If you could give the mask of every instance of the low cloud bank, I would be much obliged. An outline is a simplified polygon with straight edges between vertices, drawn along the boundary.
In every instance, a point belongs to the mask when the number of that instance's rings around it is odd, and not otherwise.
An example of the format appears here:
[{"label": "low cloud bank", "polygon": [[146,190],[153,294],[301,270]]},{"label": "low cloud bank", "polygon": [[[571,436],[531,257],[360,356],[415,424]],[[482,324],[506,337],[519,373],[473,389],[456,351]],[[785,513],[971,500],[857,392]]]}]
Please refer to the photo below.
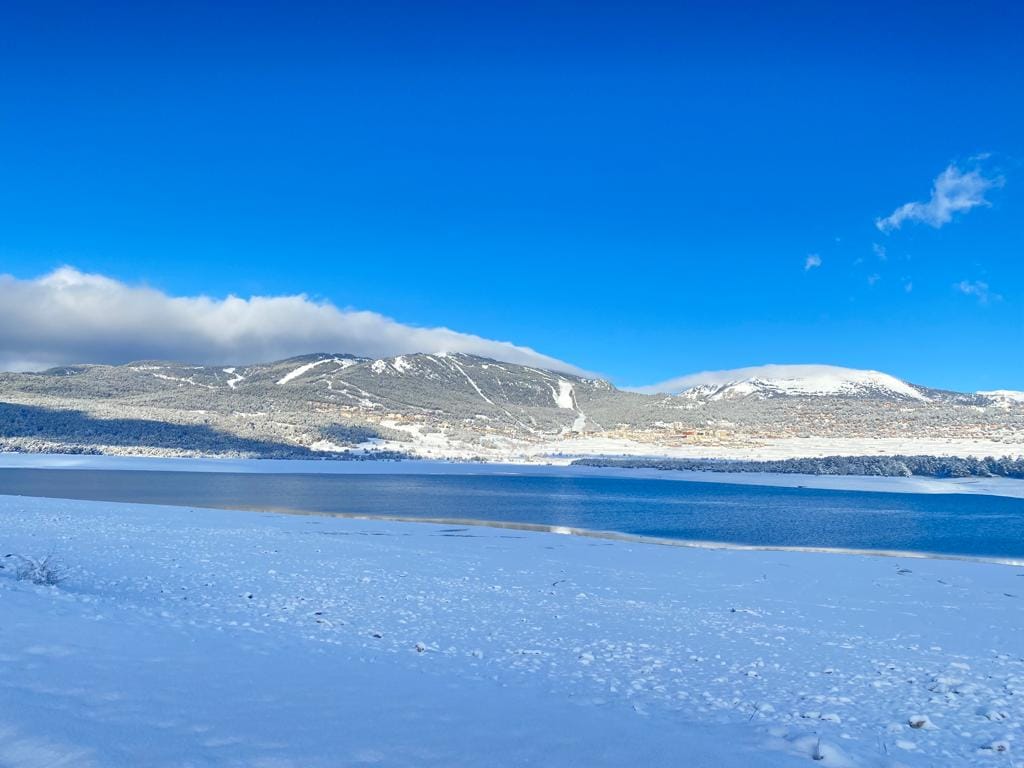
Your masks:
[{"label": "low cloud bank", "polygon": [[241,364],[268,361],[311,352],[344,352],[373,358],[412,353],[460,352],[572,373],[585,373],[577,367],[522,346],[441,328],[424,328],[406,325],[374,312],[340,309],[329,302],[315,301],[304,295],[241,298],[175,297],[149,287],[135,286],[101,275],[84,273],[72,267],[63,267],[41,277],[27,280],[0,274],[0,370],[30,370],[76,363],[121,363],[145,359],[161,359],[208,364]]}]

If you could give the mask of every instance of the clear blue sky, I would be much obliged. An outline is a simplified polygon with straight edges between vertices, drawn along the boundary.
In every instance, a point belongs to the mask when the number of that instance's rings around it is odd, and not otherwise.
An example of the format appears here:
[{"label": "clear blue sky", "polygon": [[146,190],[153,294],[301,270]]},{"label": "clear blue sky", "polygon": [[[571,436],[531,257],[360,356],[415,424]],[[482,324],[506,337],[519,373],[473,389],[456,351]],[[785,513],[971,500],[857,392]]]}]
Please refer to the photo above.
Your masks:
[{"label": "clear blue sky", "polygon": [[[698,370],[795,361],[877,368],[923,384],[963,389],[1024,388],[1024,6],[1013,2],[963,4],[685,3],[465,3],[199,4],[6,2],[0,42],[0,272],[31,279],[63,264],[183,295],[305,293],[419,325],[438,325],[530,346],[626,384],[643,384]],[[910,221],[885,234],[874,223],[905,203],[929,200],[933,180],[951,164],[1003,182],[940,228]]]}]

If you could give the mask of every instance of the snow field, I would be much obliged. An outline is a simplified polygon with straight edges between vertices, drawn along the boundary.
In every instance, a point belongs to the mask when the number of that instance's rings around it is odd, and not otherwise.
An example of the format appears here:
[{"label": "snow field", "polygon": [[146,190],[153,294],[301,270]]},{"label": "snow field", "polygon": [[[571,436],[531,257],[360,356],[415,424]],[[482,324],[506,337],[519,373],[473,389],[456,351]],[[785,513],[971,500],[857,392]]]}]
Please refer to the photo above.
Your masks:
[{"label": "snow field", "polygon": [[53,551],[68,565],[69,579],[59,588],[35,586],[0,573],[0,766],[27,766],[627,765],[1020,766],[1024,717],[1024,572],[1019,568],[964,562],[798,553],[687,549],[488,528],[0,497],[0,548],[33,556]]}]

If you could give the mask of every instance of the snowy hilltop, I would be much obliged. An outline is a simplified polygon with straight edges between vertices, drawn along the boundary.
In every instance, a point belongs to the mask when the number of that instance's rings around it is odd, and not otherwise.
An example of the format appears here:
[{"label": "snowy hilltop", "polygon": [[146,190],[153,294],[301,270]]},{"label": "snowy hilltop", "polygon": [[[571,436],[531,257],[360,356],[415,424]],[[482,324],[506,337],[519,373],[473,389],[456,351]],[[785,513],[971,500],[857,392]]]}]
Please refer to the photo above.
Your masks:
[{"label": "snowy hilltop", "polygon": [[1001,404],[1008,407],[1020,404],[1024,404],[1024,392],[1011,390],[992,390],[988,391],[981,391],[977,393],[994,403]]},{"label": "snowy hilltop", "polygon": [[693,374],[650,389],[658,390],[666,385],[671,392],[692,399],[719,400],[753,396],[764,397],[793,396],[836,396],[887,399],[930,400],[923,388],[919,388],[888,374],[875,371],[820,365],[767,365],[757,367]]}]

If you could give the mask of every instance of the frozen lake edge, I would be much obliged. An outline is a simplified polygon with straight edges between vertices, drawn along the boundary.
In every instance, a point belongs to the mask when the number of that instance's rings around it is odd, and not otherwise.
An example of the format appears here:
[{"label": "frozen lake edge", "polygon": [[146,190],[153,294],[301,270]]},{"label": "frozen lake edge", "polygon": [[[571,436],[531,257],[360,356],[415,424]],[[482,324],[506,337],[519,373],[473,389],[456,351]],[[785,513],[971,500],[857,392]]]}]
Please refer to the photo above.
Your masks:
[{"label": "frozen lake edge", "polygon": [[51,469],[92,469],[291,474],[369,474],[524,475],[566,477],[630,477],[673,481],[700,482],[874,492],[907,493],[962,493],[1024,498],[1024,480],[1008,478],[950,478],[845,476],[766,473],[738,473],[574,466],[530,463],[514,464],[427,460],[370,461],[190,458],[65,454],[35,454],[0,452],[0,469],[32,468]]}]

